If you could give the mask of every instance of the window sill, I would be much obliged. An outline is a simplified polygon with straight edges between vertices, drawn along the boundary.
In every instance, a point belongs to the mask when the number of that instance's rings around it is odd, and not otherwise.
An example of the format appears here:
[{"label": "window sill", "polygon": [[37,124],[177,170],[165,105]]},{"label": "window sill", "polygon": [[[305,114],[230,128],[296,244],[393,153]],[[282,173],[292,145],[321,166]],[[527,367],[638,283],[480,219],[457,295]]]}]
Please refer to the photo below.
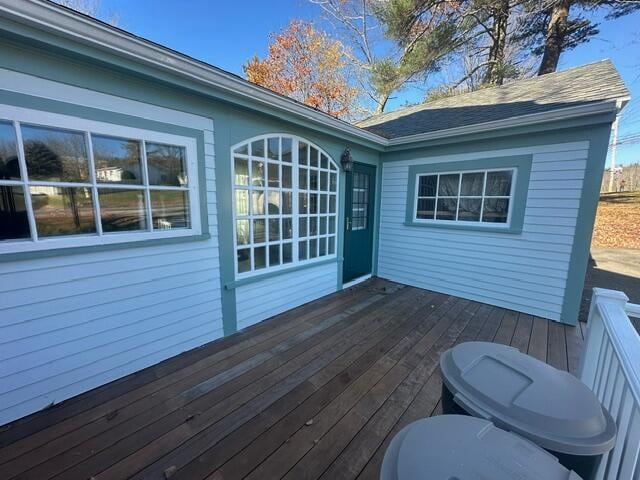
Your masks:
[{"label": "window sill", "polygon": [[117,243],[93,245],[74,247],[56,247],[48,249],[18,252],[12,253],[4,253],[0,254],[0,263],[23,260],[27,260],[93,253],[107,251],[114,251],[126,249],[140,248],[164,245],[201,241],[207,240],[211,238],[209,233],[200,234],[132,241]]},{"label": "window sill", "polygon": [[286,274],[306,269],[329,264],[342,262],[343,259],[336,257],[326,259],[297,265],[291,267],[269,272],[269,271],[259,274],[239,279],[225,284],[224,288],[227,290],[232,290],[245,285],[262,281],[267,279]]},{"label": "window sill", "polygon": [[523,228],[519,228],[512,225],[508,227],[498,227],[492,226],[454,223],[450,224],[438,223],[414,222],[405,222],[403,224],[409,227],[431,228],[440,229],[472,231],[489,233],[520,234]]}]

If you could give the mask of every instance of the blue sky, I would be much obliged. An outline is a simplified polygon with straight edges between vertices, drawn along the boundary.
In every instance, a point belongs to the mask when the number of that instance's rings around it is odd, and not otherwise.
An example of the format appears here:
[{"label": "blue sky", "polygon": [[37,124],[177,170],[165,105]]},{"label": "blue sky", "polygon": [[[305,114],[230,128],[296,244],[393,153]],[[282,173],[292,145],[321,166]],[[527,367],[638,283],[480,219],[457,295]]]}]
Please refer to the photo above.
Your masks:
[{"label": "blue sky", "polygon": [[[131,32],[242,76],[242,64],[254,54],[265,55],[269,33],[281,30],[293,18],[313,20],[329,28],[322,20],[319,8],[306,0],[237,0],[233,1],[191,0],[102,0],[101,6],[103,13],[116,12],[119,18],[119,26]],[[640,27],[640,11],[618,20],[601,24],[599,35],[589,43],[563,54],[560,64],[560,70],[607,58],[612,59],[622,75],[632,95],[632,101],[623,112],[619,132],[620,137],[640,132]],[[425,93],[423,89],[412,88],[397,95],[390,103],[387,109],[393,109],[407,102],[419,102]],[[640,162],[640,144],[619,146],[618,153],[618,164]]]}]

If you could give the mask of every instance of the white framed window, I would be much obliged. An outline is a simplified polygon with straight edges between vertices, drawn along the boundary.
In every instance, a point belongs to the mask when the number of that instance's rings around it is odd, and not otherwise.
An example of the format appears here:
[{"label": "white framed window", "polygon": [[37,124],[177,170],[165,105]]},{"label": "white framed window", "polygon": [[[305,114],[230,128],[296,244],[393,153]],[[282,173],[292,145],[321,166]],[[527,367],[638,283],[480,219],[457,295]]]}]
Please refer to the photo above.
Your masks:
[{"label": "white framed window", "polygon": [[58,248],[87,246],[200,234],[201,228],[199,208],[196,139],[10,106],[0,105],[0,253],[11,253]]},{"label": "white framed window", "polygon": [[337,240],[338,170],[334,161],[317,146],[301,138],[289,135],[268,135],[252,138],[231,148],[232,167],[235,256],[236,275],[243,277],[271,270],[283,269],[293,265],[336,256]]},{"label": "white framed window", "polygon": [[477,170],[419,174],[416,177],[414,215],[414,222],[433,223],[488,224],[495,227],[500,226],[508,227],[510,225],[515,181],[517,170],[513,168]]}]

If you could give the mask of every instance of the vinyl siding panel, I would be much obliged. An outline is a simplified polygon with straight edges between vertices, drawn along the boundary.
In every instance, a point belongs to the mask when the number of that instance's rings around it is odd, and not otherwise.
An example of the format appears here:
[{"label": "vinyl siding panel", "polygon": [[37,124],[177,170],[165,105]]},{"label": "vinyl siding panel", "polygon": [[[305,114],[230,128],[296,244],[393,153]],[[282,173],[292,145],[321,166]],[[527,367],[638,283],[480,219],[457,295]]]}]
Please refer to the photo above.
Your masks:
[{"label": "vinyl siding panel", "polygon": [[[384,163],[382,171],[381,214],[378,269],[379,276],[395,281],[451,294],[528,313],[555,320],[560,320],[579,204],[588,154],[588,141],[565,144],[429,158]],[[533,160],[527,196],[527,204],[522,232],[516,235],[470,230],[451,230],[405,225],[409,165],[455,161],[532,153]]]},{"label": "vinyl siding panel", "polygon": [[337,287],[338,263],[336,262],[307,268],[269,278],[261,281],[238,287],[236,291],[238,329],[242,329],[278,314],[336,291]]},{"label": "vinyl siding panel", "polygon": [[[28,259],[2,263],[0,273],[0,425],[149,366],[223,336],[216,199],[213,122],[208,118],[60,85],[58,98],[73,97],[83,104],[116,112],[198,130],[203,135],[205,156],[197,160],[206,164],[200,188],[206,190],[205,204],[200,208],[207,208],[210,239],[191,242],[108,250],[81,254]],[[28,89],[32,95],[52,82],[25,77],[25,82],[19,85],[21,90]],[[56,98],[56,90],[44,88],[41,95]]]}]

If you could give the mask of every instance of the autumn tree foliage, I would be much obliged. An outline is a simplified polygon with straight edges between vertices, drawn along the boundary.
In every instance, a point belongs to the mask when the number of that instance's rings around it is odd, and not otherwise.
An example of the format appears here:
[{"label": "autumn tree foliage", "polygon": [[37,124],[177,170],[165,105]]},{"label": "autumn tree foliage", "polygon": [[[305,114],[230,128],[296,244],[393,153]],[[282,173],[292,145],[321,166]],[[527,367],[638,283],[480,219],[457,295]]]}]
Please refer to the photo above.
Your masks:
[{"label": "autumn tree foliage", "polygon": [[283,31],[271,35],[267,56],[262,59],[256,55],[243,66],[247,79],[251,82],[262,86],[318,109],[338,118],[351,119],[361,114],[358,104],[359,88],[351,84],[351,66],[346,48],[341,42],[328,37],[326,33],[316,30],[313,24],[294,19]]}]

